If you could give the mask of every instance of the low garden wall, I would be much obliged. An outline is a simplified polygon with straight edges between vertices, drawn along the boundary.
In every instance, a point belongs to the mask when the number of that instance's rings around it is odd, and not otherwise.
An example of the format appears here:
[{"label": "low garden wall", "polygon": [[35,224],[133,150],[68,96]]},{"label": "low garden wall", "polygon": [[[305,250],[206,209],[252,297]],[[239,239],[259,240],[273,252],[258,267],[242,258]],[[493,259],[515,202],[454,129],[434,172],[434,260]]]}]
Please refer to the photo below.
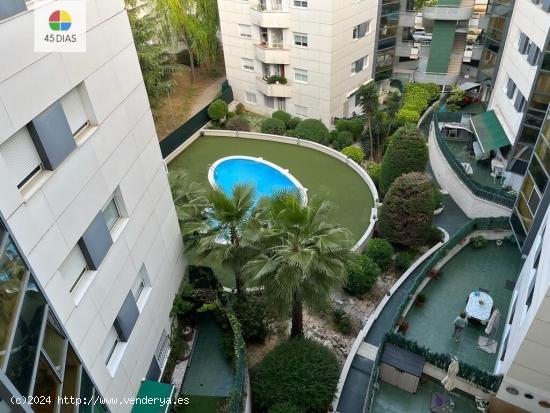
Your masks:
[{"label": "low garden wall", "polygon": [[[313,149],[324,153],[335,158],[348,165],[356,172],[357,172],[368,186],[374,198],[375,206],[371,211],[371,217],[369,226],[361,238],[357,242],[351,250],[361,252],[373,233],[375,224],[377,219],[377,208],[379,201],[378,192],[374,183],[366,171],[362,167],[352,160],[341,153],[324,145],[310,141],[297,138],[276,135],[272,135],[252,132],[243,132],[227,130],[202,129],[201,134],[207,136],[230,137],[261,140],[297,145]],[[193,141],[199,137],[198,136],[193,139]],[[186,146],[191,143],[186,142]]]}]

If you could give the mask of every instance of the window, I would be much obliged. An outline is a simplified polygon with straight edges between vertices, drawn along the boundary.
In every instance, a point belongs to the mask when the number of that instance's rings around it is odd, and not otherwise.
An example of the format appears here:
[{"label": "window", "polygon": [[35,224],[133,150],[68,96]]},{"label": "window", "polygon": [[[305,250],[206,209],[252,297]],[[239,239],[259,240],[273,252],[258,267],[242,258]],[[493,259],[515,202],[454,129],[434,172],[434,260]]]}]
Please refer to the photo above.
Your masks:
[{"label": "window", "polygon": [[536,45],[535,43],[531,41],[527,49],[527,60],[529,64],[533,66],[537,65],[539,58],[541,54],[540,50]]},{"label": "window", "polygon": [[371,21],[367,21],[358,25],[353,28],[353,39],[356,39],[364,37],[369,30],[370,22]]},{"label": "window", "polygon": [[239,29],[240,37],[249,39],[252,37],[251,34],[251,26],[249,25],[239,24]]},{"label": "window", "polygon": [[246,71],[253,71],[255,70],[254,65],[254,59],[242,58],[242,69]]},{"label": "window", "polygon": [[121,216],[116,202],[115,197],[113,197],[102,210],[103,217],[105,218],[105,222],[110,232],[112,230]]},{"label": "window", "polygon": [[357,107],[361,106],[361,97],[357,92],[355,95],[355,107]]},{"label": "window", "polygon": [[514,104],[515,109],[519,112],[522,112],[524,109],[526,101],[524,97],[520,91],[518,90]]},{"label": "window", "polygon": [[43,169],[41,160],[35,147],[31,137],[25,126],[0,145],[0,152],[18,188],[22,188],[28,181]]},{"label": "window", "polygon": [[308,38],[307,34],[301,33],[294,33],[294,44],[297,46],[307,47],[308,45]]},{"label": "window", "polygon": [[71,131],[74,136],[88,124],[88,117],[86,113],[78,87],[76,87],[60,99],[61,104],[69,125]]},{"label": "window", "polygon": [[264,105],[268,108],[274,109],[275,107],[275,101],[274,97],[272,97],[264,95]]},{"label": "window", "polygon": [[365,69],[368,65],[368,56],[366,56],[359,59],[351,64],[351,71],[352,75],[360,72]]},{"label": "window", "polygon": [[306,117],[307,117],[307,108],[304,106],[299,105],[295,105],[295,114],[299,116]]},{"label": "window", "polygon": [[506,94],[508,98],[512,99],[516,90],[516,86],[512,79],[509,78],[508,81],[506,89]]},{"label": "window", "polygon": [[306,70],[294,68],[294,80],[298,82],[307,83],[308,81],[308,73]]},{"label": "window", "polygon": [[163,330],[156,350],[155,355],[156,359],[161,370],[165,367],[169,355],[170,349],[170,345],[168,337],[165,330]]},{"label": "window", "polygon": [[256,94],[252,92],[245,92],[245,100],[247,103],[255,105],[256,103]]},{"label": "window", "polygon": [[293,4],[294,4],[295,7],[307,8],[308,6],[308,1],[306,0],[294,0]]},{"label": "window", "polygon": [[103,347],[103,352],[105,356],[105,365],[109,365],[115,354],[117,350],[117,348],[122,342],[115,328],[111,327],[108,334]]},{"label": "window", "polygon": [[141,313],[144,307],[151,289],[151,285],[150,281],[145,265],[142,265],[137,275],[131,288],[131,291],[137,306]]},{"label": "window", "polygon": [[522,32],[520,32],[520,34],[518,42],[518,50],[522,55],[527,54],[527,50],[529,45],[529,38]]},{"label": "window", "polygon": [[88,269],[87,264],[80,248],[77,244],[73,249],[72,249],[67,257],[60,267],[59,270],[63,278],[66,282],[69,287],[69,291],[72,293],[81,279]]},{"label": "window", "polygon": [[533,300],[536,283],[536,270],[533,276],[528,288],[527,298],[525,304],[527,308],[526,311],[528,311],[531,305]]}]

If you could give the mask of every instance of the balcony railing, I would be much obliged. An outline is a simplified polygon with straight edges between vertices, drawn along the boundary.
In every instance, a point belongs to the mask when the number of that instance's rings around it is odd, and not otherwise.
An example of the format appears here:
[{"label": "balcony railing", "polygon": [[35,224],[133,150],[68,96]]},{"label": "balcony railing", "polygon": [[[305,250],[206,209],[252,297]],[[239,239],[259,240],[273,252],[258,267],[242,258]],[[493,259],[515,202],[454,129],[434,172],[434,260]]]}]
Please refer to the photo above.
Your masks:
[{"label": "balcony railing", "polygon": [[[512,209],[515,203],[516,195],[503,190],[490,187],[479,183],[471,179],[461,164],[454,156],[447,144],[443,136],[439,127],[439,118],[440,114],[435,110],[433,119],[436,141],[447,162],[459,178],[476,197],[484,199],[493,203]],[[451,117],[456,116],[456,120],[462,114],[458,113],[446,113],[442,116]],[[454,119],[446,119],[451,121]]]},{"label": "balcony railing", "polygon": [[472,7],[439,6],[424,6],[422,13],[423,18],[430,20],[451,20],[455,21],[460,20],[467,20],[471,18],[472,12]]}]

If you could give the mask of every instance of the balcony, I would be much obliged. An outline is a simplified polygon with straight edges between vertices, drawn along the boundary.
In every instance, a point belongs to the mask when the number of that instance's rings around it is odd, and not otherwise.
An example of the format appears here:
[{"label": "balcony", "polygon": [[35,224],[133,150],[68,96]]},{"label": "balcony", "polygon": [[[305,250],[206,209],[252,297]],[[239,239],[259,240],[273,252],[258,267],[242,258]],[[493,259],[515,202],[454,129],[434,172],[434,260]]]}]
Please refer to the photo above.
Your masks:
[{"label": "balcony", "polygon": [[282,6],[268,8],[260,4],[259,4],[251,8],[251,23],[266,28],[290,28],[290,14],[288,13],[288,9]]},{"label": "balcony", "polygon": [[422,14],[423,18],[429,20],[447,20],[452,21],[469,20],[472,14],[472,6],[468,7],[440,6],[424,6]]},{"label": "balcony", "polygon": [[291,87],[289,84],[275,83],[270,83],[264,78],[258,76],[256,79],[256,86],[257,90],[267,96],[272,97],[278,97],[287,98],[291,97]]},{"label": "balcony", "polygon": [[290,64],[290,50],[284,48],[282,43],[264,43],[256,45],[255,52],[256,58],[262,62],[268,64],[277,64],[286,65]]}]

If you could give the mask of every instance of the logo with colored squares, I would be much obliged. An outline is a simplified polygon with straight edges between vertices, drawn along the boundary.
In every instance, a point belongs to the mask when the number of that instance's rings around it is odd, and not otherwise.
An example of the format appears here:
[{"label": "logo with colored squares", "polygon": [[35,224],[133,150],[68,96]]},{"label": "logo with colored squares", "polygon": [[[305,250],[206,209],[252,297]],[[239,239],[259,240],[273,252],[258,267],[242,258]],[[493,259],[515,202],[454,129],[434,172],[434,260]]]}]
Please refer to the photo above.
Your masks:
[{"label": "logo with colored squares", "polygon": [[67,31],[71,27],[72,23],[71,15],[67,11],[63,10],[55,10],[49,17],[49,26],[52,31]]}]

